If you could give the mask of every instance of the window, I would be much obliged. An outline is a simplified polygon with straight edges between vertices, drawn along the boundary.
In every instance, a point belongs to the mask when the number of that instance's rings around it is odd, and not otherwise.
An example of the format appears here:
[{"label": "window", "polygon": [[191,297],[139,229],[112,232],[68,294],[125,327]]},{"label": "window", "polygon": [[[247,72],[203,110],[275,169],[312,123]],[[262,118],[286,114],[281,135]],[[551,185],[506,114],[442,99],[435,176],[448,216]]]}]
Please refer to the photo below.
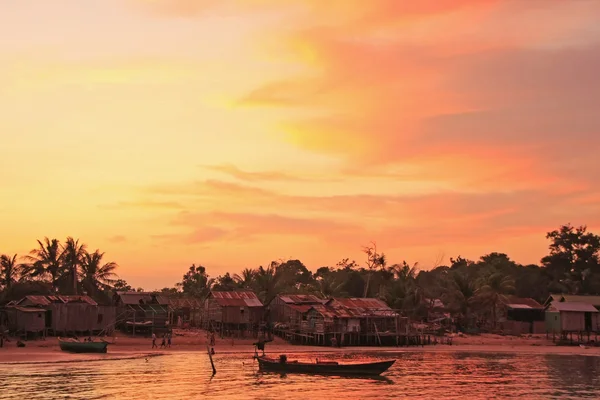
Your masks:
[{"label": "window", "polygon": [[98,314],[97,319],[97,323],[102,323],[103,319],[103,314]]}]

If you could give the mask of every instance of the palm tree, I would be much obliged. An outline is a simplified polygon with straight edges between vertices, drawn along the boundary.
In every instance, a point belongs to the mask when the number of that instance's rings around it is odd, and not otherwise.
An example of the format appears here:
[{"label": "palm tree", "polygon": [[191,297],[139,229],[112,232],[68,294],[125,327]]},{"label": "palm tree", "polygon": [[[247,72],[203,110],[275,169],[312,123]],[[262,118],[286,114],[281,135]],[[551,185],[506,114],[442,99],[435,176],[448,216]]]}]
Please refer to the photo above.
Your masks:
[{"label": "palm tree", "polygon": [[37,240],[38,248],[31,250],[30,255],[26,256],[25,258],[29,263],[25,271],[27,275],[36,278],[47,276],[49,275],[51,279],[52,291],[56,293],[57,287],[57,280],[62,273],[63,267],[61,257],[61,247],[60,242],[56,239],[50,239],[46,236],[43,241]]},{"label": "palm tree", "polygon": [[256,275],[256,270],[248,268],[246,268],[242,271],[241,275],[235,274],[233,276],[234,281],[242,288],[251,288],[253,282]]},{"label": "palm tree", "polygon": [[278,272],[278,263],[274,261],[270,263],[269,267],[265,268],[261,266],[256,270],[255,281],[255,289],[258,296],[264,304],[268,304],[277,294],[280,290],[280,280],[281,276]]},{"label": "palm tree", "polygon": [[79,271],[78,270],[87,252],[87,248],[86,244],[80,244],[78,239],[68,237],[62,250],[61,257],[69,277],[72,281],[73,294],[77,294],[78,278]]},{"label": "palm tree", "polygon": [[507,301],[507,295],[515,292],[515,282],[513,277],[509,275],[506,275],[499,271],[494,270],[480,278],[478,284],[478,288],[475,292],[474,301],[490,309],[491,313],[493,326],[495,327],[496,323],[496,310],[498,306]]},{"label": "palm tree", "polygon": [[81,265],[81,281],[84,288],[91,296],[96,296],[99,291],[110,289],[115,282],[117,277],[114,271],[119,266],[114,262],[109,262],[103,263],[104,253],[97,250],[92,253],[84,253]]},{"label": "palm tree", "polygon": [[17,264],[17,254],[11,256],[4,254],[0,256],[0,284],[6,289],[10,289],[13,283],[17,282],[19,276],[21,276],[22,270],[22,265]]},{"label": "palm tree", "polygon": [[386,301],[396,309],[401,309],[410,310],[413,314],[417,314],[417,309],[423,297],[421,287],[416,283],[417,269],[417,262],[411,267],[408,263],[404,262],[401,264],[395,264],[388,268],[388,272],[392,273],[394,278],[388,285],[388,287],[384,294]]},{"label": "palm tree", "polygon": [[442,283],[442,300],[451,310],[459,315],[459,319],[462,320],[468,321],[469,315],[469,307],[475,295],[476,290],[474,281],[466,272],[457,270],[451,270],[446,276]]},{"label": "palm tree", "polygon": [[341,296],[343,293],[344,282],[336,281],[334,274],[328,274],[318,277],[313,284],[313,288],[312,292],[316,295],[324,299]]}]

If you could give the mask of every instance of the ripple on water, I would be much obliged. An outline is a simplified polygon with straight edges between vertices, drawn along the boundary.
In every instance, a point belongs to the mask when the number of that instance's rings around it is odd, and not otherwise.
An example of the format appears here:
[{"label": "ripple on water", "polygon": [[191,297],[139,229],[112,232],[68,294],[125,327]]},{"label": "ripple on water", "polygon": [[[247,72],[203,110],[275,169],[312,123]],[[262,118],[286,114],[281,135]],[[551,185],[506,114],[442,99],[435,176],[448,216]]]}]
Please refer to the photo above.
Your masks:
[{"label": "ripple on water", "polygon": [[[215,356],[216,376],[212,377],[210,363],[204,353],[175,354],[151,359],[147,362],[143,359],[110,360],[90,363],[6,365],[0,366],[0,399],[38,400],[67,399],[190,399],[199,398],[240,399],[274,399],[281,400],[302,398],[345,399],[377,399],[410,397],[443,399],[474,398],[494,399],[519,397],[528,399],[563,398],[600,398],[600,357],[553,355],[486,354],[458,352],[454,353],[381,353],[376,351],[366,354],[349,351],[337,356],[347,360],[397,358],[396,364],[380,379],[351,378],[296,375],[261,374],[256,371],[257,364],[245,355],[228,354]],[[334,355],[325,353],[311,355],[323,359]],[[298,354],[297,358],[309,359],[306,354]]]}]

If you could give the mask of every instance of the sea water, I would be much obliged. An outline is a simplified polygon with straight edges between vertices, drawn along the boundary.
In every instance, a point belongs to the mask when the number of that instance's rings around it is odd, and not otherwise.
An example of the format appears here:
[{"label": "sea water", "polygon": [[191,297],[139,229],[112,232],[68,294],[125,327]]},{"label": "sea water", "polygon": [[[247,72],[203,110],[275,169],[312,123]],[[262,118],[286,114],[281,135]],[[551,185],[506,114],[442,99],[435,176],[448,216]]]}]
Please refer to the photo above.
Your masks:
[{"label": "sea water", "polygon": [[397,359],[395,365],[378,379],[265,373],[258,372],[256,363],[249,354],[215,354],[214,359],[217,374],[213,376],[206,352],[174,353],[160,357],[97,361],[0,365],[0,399],[30,400],[77,399],[260,399],[347,399],[419,398],[424,399],[483,399],[506,398],[542,399],[555,398],[600,398],[600,356],[459,352],[348,352],[333,354],[288,354],[288,359],[342,358],[344,362],[357,362],[367,360]]}]

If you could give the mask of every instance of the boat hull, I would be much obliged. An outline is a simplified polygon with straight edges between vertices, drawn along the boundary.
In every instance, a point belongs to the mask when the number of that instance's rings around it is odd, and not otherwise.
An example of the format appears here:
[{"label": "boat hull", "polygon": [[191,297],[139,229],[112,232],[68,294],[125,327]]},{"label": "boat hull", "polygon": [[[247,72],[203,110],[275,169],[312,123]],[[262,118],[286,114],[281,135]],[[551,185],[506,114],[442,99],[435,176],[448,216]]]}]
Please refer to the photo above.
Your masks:
[{"label": "boat hull", "polygon": [[106,353],[108,344],[107,342],[87,342],[71,341],[63,340],[58,338],[60,349],[63,351],[75,353]]},{"label": "boat hull", "polygon": [[395,362],[395,360],[357,364],[306,363],[292,361],[282,362],[262,356],[257,357],[260,370],[264,371],[284,373],[298,373],[313,374],[336,375],[378,376],[390,368]]}]

